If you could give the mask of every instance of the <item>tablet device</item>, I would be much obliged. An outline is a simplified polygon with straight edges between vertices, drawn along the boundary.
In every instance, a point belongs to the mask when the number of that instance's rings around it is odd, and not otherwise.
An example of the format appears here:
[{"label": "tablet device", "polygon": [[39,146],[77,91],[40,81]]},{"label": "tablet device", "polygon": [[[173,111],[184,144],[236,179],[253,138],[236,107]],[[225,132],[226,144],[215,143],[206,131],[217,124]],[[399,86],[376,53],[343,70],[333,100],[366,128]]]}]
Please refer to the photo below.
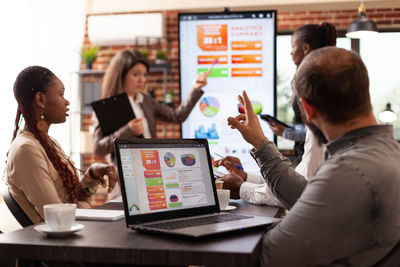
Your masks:
[{"label": "tablet device", "polygon": [[126,93],[121,93],[108,98],[102,99],[91,103],[91,105],[96,114],[97,117],[104,136],[110,135],[125,125],[131,120],[135,118],[135,115],[132,108]]},{"label": "tablet device", "polygon": [[294,129],[294,127],[287,124],[281,121],[270,115],[266,114],[260,114],[261,119],[262,119],[268,122],[268,123],[272,122],[283,125],[284,126],[289,128]]}]

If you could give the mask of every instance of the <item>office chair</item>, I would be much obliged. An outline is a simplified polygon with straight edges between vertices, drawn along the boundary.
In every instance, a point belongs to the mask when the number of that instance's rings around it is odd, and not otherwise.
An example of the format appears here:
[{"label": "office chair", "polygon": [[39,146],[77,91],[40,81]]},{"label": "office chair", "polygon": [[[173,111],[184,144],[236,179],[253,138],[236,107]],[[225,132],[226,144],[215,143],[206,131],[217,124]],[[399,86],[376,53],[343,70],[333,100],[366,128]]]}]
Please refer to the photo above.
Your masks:
[{"label": "office chair", "polygon": [[399,266],[400,264],[400,241],[390,252],[388,255],[375,265],[373,266],[378,267],[388,267]]},{"label": "office chair", "polygon": [[26,227],[34,224],[32,222],[29,218],[15,200],[12,196],[7,186],[3,186],[2,188],[2,192],[4,200],[7,206],[15,218],[22,227]]}]

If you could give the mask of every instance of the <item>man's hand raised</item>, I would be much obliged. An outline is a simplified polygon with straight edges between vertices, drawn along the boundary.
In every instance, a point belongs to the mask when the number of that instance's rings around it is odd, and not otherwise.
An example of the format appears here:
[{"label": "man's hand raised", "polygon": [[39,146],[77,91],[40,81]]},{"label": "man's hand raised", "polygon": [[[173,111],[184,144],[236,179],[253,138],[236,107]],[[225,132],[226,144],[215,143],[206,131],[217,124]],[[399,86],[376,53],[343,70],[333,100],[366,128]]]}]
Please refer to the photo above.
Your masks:
[{"label": "man's hand raised", "polygon": [[242,137],[256,149],[258,149],[263,143],[266,137],[263,132],[257,116],[254,112],[250,101],[247,95],[246,91],[243,91],[243,96],[238,95],[238,99],[244,108],[246,114],[240,114],[234,118],[232,117],[228,117],[228,125],[233,129],[237,129],[241,133]]}]

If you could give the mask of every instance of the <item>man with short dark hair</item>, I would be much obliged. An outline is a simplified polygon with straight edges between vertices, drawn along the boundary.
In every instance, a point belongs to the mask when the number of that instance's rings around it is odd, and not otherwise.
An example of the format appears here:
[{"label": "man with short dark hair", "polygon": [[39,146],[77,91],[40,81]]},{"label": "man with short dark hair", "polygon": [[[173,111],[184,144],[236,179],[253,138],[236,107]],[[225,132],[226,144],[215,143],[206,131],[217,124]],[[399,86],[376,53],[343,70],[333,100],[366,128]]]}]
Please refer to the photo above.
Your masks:
[{"label": "man with short dark hair", "polygon": [[246,114],[241,114],[234,118],[228,118],[228,125],[239,130],[245,140],[254,146],[251,153],[258,163],[266,181],[276,196],[290,211],[286,217],[266,234],[263,241],[261,263],[266,266],[370,266],[378,263],[387,256],[400,239],[400,163],[400,146],[393,137],[393,129],[391,125],[377,125],[370,103],[368,73],[360,57],[356,53],[333,47],[328,47],[313,51],[302,62],[296,74],[294,91],[297,95],[304,118],[315,134],[328,140],[327,148],[328,158],[308,182],[290,167],[290,162],[280,154],[273,142],[266,139],[261,128],[257,117],[252,110],[250,101],[245,91],[239,98],[246,110]]}]

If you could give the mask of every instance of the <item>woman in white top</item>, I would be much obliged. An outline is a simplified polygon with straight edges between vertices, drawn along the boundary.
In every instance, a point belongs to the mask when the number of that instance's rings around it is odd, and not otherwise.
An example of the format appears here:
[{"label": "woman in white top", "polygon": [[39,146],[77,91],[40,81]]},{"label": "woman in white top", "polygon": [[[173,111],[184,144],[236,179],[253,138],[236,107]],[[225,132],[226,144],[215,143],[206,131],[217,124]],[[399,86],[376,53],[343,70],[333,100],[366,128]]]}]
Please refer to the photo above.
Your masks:
[{"label": "woman in white top", "polygon": [[[249,175],[234,165],[231,161],[241,165],[239,159],[232,157],[227,157],[214,163],[215,166],[225,166],[231,174],[222,178],[224,181],[224,188],[231,189],[231,198],[241,198],[254,204],[281,205],[260,174],[255,175],[251,174]],[[293,62],[298,67],[303,59],[312,51],[319,48],[327,46],[336,46],[337,33],[334,25],[328,22],[324,22],[320,24],[307,24],[300,27],[293,32],[291,41],[292,49],[291,54]],[[317,131],[320,133],[317,137],[308,128],[306,134],[306,138],[304,146],[304,153],[301,161],[295,170],[308,179],[312,177],[315,172],[324,161],[324,154],[325,148],[323,144],[326,140],[321,131]],[[276,133],[282,133],[285,127],[279,124],[271,123],[270,128]],[[298,101],[295,97],[292,101]],[[310,124],[306,126],[312,127]]]}]

